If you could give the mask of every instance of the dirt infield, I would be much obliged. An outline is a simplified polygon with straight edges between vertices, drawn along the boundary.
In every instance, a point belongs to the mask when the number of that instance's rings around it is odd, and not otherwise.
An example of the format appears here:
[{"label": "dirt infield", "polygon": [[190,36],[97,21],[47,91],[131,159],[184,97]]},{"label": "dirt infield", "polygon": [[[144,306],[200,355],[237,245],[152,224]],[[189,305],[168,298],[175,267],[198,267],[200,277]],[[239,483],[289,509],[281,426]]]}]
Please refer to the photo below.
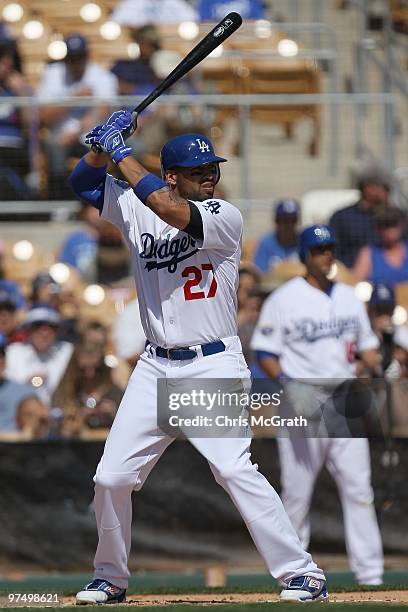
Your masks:
[{"label": "dirt infield", "polygon": [[[128,595],[127,601],[125,606],[140,606],[138,607],[172,604],[199,604],[203,605],[208,604],[235,603],[239,604],[252,603],[270,603],[279,601],[279,595],[275,593],[251,593],[247,594],[237,593],[223,594],[155,594],[151,595],[141,594]],[[408,591],[400,590],[393,591],[382,591],[364,592],[360,591],[352,592],[330,593],[330,603],[399,603],[408,604]],[[64,597],[64,605],[74,605],[75,601],[74,597]]]}]

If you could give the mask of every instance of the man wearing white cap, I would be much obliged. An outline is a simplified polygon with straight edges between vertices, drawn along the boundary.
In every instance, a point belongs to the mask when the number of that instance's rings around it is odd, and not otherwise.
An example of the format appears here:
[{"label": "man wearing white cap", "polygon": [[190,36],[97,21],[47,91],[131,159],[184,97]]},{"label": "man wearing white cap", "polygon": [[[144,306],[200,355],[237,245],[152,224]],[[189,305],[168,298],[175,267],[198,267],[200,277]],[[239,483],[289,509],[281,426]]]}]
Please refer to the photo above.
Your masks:
[{"label": "man wearing white cap", "polygon": [[17,342],[10,345],[6,351],[6,377],[17,382],[33,384],[40,398],[46,405],[50,405],[52,395],[57,387],[70,359],[73,349],[73,344],[66,342],[57,341],[57,333],[60,322],[60,316],[56,311],[46,307],[36,307],[29,311],[23,325],[28,329],[28,337],[26,342]]}]

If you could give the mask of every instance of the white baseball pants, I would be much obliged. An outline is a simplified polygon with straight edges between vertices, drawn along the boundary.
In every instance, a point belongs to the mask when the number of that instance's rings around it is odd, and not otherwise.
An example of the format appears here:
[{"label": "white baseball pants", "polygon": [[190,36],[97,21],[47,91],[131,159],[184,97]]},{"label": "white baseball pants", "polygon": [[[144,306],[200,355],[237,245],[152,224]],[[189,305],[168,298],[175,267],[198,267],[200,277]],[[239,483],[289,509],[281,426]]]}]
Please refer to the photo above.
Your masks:
[{"label": "white baseball pants", "polygon": [[[123,589],[128,585],[128,560],[130,551],[132,510],[131,499],[132,490],[140,490],[149,474],[165,449],[174,440],[157,428],[156,403],[156,383],[158,378],[249,378],[249,372],[242,354],[239,338],[223,338],[227,351],[217,354],[185,361],[173,361],[155,356],[154,352],[144,352],[132,375],[105,445],[104,452],[95,474],[95,509],[99,540],[94,562],[95,577],[105,579]],[[324,578],[324,574],[313,561],[309,553],[305,552],[276,492],[251,461],[249,437],[235,438],[203,438],[190,438],[191,444],[206,458],[217,482],[224,488],[239,511],[271,575],[285,583],[293,577],[306,574],[319,578]]]},{"label": "white baseball pants", "polygon": [[325,464],[337,484],[343,511],[346,545],[351,567],[358,582],[365,584],[381,584],[383,573],[383,557],[382,544],[373,502],[374,497],[371,482],[369,446],[366,438],[332,438],[280,437],[278,443],[281,467],[282,499],[286,510],[301,540],[303,547],[307,549],[310,536],[309,510],[315,481],[321,469]]}]

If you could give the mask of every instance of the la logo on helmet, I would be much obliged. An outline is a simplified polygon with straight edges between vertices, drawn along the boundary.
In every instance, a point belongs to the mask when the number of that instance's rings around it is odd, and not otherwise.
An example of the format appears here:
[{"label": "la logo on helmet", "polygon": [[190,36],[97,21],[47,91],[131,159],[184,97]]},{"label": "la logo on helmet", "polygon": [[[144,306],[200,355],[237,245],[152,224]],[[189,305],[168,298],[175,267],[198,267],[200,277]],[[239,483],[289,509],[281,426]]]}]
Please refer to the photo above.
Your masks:
[{"label": "la logo on helmet", "polygon": [[319,227],[314,230],[315,235],[321,239],[329,239],[330,237],[330,232],[324,227]]},{"label": "la logo on helmet", "polygon": [[208,144],[198,138],[196,140],[197,142],[201,153],[210,152],[210,148]]}]

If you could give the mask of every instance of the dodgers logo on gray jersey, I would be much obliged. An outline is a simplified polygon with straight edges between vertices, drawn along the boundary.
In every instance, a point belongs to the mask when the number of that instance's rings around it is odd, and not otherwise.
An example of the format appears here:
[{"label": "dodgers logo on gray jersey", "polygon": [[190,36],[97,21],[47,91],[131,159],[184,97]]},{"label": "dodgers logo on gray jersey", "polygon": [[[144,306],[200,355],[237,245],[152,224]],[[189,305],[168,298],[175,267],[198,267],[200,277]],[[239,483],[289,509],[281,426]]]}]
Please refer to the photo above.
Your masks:
[{"label": "dodgers logo on gray jersey", "polygon": [[348,332],[352,332],[357,333],[359,326],[359,320],[355,315],[350,317],[339,317],[327,320],[315,320],[311,318],[303,318],[295,322],[293,328],[285,327],[284,333],[288,341],[302,341],[306,343],[312,343],[324,338],[334,338],[338,339]]}]

